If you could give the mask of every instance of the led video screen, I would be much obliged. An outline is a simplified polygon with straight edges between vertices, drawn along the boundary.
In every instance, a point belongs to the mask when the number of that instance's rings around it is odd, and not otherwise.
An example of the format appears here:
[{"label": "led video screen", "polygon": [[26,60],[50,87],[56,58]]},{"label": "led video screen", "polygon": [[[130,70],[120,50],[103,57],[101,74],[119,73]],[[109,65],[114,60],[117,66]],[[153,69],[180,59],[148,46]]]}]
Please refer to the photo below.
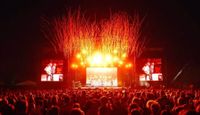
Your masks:
[{"label": "led video screen", "polygon": [[143,59],[140,64],[141,65],[140,68],[140,73],[139,80],[142,81],[163,81],[163,78],[161,68],[162,62],[161,64],[161,59],[159,58],[149,58],[147,59]]},{"label": "led video screen", "polygon": [[86,68],[86,85],[91,86],[116,86],[118,85],[117,78],[117,68],[113,67],[114,68],[105,68],[89,67],[91,68]]},{"label": "led video screen", "polygon": [[47,60],[43,62],[41,78],[42,83],[43,82],[58,82],[63,81],[63,61],[61,60]]}]

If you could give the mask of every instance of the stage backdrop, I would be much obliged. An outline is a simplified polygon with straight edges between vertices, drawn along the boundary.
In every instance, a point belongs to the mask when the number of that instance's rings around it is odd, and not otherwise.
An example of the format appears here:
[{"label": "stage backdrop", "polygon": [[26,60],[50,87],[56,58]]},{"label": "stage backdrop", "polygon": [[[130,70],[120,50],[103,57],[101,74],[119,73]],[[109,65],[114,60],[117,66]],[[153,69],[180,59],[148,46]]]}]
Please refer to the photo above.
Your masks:
[{"label": "stage backdrop", "polygon": [[106,68],[108,67],[103,68],[97,67],[88,67],[90,68],[86,68],[86,85],[89,86],[118,86],[117,77],[117,69],[116,67]]}]

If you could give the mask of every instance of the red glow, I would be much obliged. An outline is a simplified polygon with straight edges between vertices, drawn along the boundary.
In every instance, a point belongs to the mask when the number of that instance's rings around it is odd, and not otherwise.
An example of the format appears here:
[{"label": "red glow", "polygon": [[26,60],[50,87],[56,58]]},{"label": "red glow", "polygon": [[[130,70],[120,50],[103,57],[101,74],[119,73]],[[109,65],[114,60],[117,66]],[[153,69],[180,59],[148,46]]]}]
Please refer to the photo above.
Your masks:
[{"label": "red glow", "polygon": [[119,54],[114,53],[110,54],[110,53],[107,54],[97,51],[92,54],[88,55],[86,51],[84,50],[81,51],[83,52],[80,52],[75,55],[76,57],[77,58],[73,61],[75,62],[71,64],[72,69],[73,68],[78,68],[78,66],[84,67],[88,66],[86,67],[111,67],[116,66],[114,67],[120,66],[120,67],[124,65],[125,68],[129,68],[132,67],[132,64],[127,62],[127,54],[125,53],[122,54],[120,58],[118,55]]},{"label": "red glow", "polygon": [[77,64],[77,66],[92,67],[98,67],[127,66],[127,59],[130,55],[134,58],[131,60],[135,60],[139,56],[141,52],[140,52],[143,48],[143,40],[139,40],[140,36],[140,32],[142,21],[138,15],[135,15],[133,19],[125,13],[122,12],[120,13],[111,14],[109,18],[98,21],[96,20],[92,21],[88,19],[79,11],[73,13],[68,11],[68,15],[55,19],[52,24],[52,31],[50,28],[52,35],[49,31],[45,32],[46,36],[53,38],[51,41],[56,52],[62,52],[65,58],[68,59],[72,58],[77,59],[72,62]]}]

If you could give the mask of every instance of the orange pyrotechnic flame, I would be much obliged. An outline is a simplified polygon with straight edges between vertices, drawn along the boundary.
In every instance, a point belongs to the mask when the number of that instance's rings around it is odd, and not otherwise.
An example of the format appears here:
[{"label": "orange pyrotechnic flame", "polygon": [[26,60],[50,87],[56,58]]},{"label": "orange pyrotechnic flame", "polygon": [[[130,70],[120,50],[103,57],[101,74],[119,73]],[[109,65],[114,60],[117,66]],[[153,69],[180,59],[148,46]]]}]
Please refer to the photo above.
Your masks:
[{"label": "orange pyrotechnic flame", "polygon": [[[86,55],[88,54],[83,52],[81,53],[77,53],[76,56],[76,61],[74,61],[79,63],[78,65],[82,66],[83,67],[87,66],[94,67],[109,67],[120,66],[125,65],[126,68],[128,68],[132,67],[132,64],[127,62],[126,55],[127,57],[126,53],[124,53],[120,56],[122,57],[118,57],[118,55],[114,52],[111,54],[104,54],[100,52],[96,51],[96,53],[94,50],[94,53],[90,55]],[[74,68],[74,64],[72,64],[72,68]]]},{"label": "orange pyrotechnic flame", "polygon": [[95,21],[88,21],[80,11],[75,13],[69,12],[67,13],[69,14],[60,18],[56,18],[50,25],[52,30],[46,34],[48,38],[52,38],[51,42],[53,45],[56,52],[62,52],[66,59],[76,58],[75,59],[77,67],[73,63],[73,68],[79,67],[77,65],[86,66],[120,66],[124,65],[130,67],[133,65],[127,65],[127,58],[131,55],[135,59],[141,52],[139,51],[143,48],[141,44],[142,42],[139,40],[140,36],[140,29],[142,22],[137,14],[132,18],[125,13],[111,14],[109,19],[104,19],[99,22]]}]

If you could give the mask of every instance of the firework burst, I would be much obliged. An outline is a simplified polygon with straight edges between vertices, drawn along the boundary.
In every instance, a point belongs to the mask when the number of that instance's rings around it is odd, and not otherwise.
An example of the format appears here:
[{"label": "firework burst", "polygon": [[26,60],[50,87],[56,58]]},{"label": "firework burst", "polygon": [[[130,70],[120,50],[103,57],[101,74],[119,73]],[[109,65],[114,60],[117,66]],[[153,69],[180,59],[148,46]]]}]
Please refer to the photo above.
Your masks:
[{"label": "firework burst", "polygon": [[[67,15],[55,19],[51,24],[51,30],[45,33],[48,38],[52,38],[50,40],[53,45],[56,52],[62,52],[66,59],[69,59],[75,57],[80,61],[80,65],[89,66],[97,66],[95,65],[104,66],[115,66],[115,63],[123,64],[127,57],[131,55],[134,59],[138,56],[140,51],[144,46],[140,44],[144,42],[139,41],[140,35],[140,31],[142,22],[137,14],[132,18],[125,13],[121,13],[111,14],[109,19],[105,19],[100,22],[94,21],[90,21],[84,17],[84,14],[80,14],[80,10],[73,14],[70,10]],[[96,63],[101,60],[102,63]]]}]

